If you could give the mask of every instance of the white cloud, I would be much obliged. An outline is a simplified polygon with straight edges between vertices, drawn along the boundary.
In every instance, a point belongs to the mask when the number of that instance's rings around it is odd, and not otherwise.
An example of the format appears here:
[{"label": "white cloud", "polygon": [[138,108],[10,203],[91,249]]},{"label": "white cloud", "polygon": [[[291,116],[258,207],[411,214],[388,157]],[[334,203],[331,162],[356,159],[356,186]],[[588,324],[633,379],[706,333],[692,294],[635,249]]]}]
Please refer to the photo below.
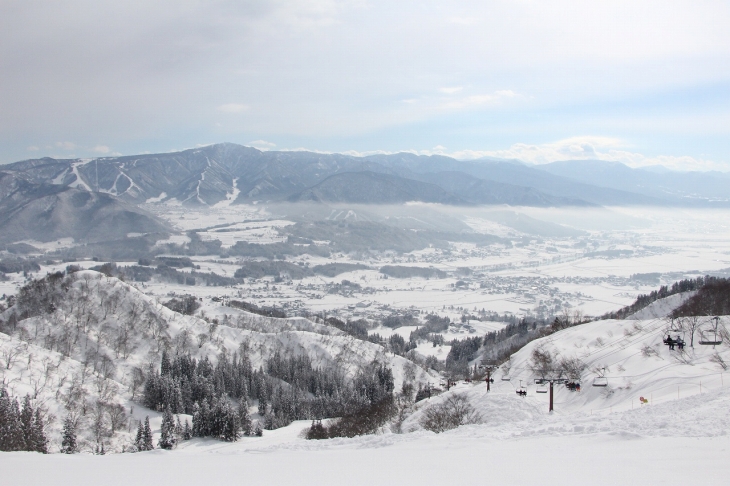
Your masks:
[{"label": "white cloud", "polygon": [[97,145],[90,150],[94,152],[102,154],[107,154],[110,152],[110,148],[108,146],[104,145]]},{"label": "white cloud", "polygon": [[674,170],[687,171],[707,171],[711,170],[730,171],[729,164],[687,156],[673,156],[667,155],[647,156],[640,153],[627,150],[627,143],[617,138],[594,136],[577,136],[550,143],[537,145],[522,143],[514,144],[510,148],[501,150],[462,150],[446,154],[462,160],[471,160],[484,157],[515,159],[534,164],[543,164],[566,160],[584,160],[589,159],[619,162],[634,168],[661,165]]},{"label": "white cloud", "polygon": [[242,113],[249,110],[249,106],[245,104],[235,103],[230,103],[226,104],[223,104],[217,107],[218,111],[226,113],[231,113],[233,114]]},{"label": "white cloud", "polygon": [[471,17],[450,17],[448,20],[449,23],[460,25],[474,25],[478,20],[477,18]]},{"label": "white cloud", "polygon": [[66,141],[67,142],[56,142],[55,146],[62,149],[67,150],[74,150],[77,146],[75,143]]},{"label": "white cloud", "polygon": [[254,140],[256,141],[249,142],[249,144],[248,145],[262,151],[271,150],[273,150],[276,146],[276,144],[274,143],[263,140]]},{"label": "white cloud", "polygon": [[448,109],[467,109],[483,105],[498,104],[504,100],[517,97],[517,93],[511,90],[499,90],[489,94],[482,94],[463,97],[459,99],[451,100],[445,102],[440,105],[441,108]]},{"label": "white cloud", "polygon": [[39,147],[35,146],[28,146],[27,149],[27,151],[38,151],[39,149]]},{"label": "white cloud", "polygon": [[[351,150],[339,153],[357,157],[363,157],[373,155],[388,155],[398,153],[409,153],[426,156],[437,155],[447,156],[460,160],[473,160],[487,157],[518,160],[536,165],[567,160],[599,160],[619,162],[634,168],[660,165],[673,170],[682,171],[708,171],[712,170],[730,172],[730,164],[701,159],[689,156],[671,156],[667,155],[647,156],[643,154],[622,149],[628,147],[625,142],[617,138],[596,136],[577,136],[546,144],[537,145],[522,143],[514,144],[509,149],[495,150],[480,150],[466,149],[451,151],[441,145],[426,150],[409,149],[393,151],[381,150],[363,151]],[[333,153],[328,151],[311,150],[320,153]],[[300,148],[295,150],[308,150]]]}]

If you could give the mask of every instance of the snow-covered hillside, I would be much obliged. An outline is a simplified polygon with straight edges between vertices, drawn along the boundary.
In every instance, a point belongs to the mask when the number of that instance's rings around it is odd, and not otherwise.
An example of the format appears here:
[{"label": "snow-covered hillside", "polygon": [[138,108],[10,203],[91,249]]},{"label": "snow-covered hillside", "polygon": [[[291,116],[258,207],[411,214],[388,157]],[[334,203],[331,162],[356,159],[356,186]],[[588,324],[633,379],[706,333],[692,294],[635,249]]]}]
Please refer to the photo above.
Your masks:
[{"label": "snow-covered hillside", "polygon": [[104,456],[44,456],[28,453],[7,453],[0,456],[4,479],[11,484],[98,484],[98,477],[78,471],[101,471],[105,484],[124,485],[131,483],[223,484],[244,478],[251,483],[319,485],[362,485],[383,484],[422,485],[455,483],[532,484],[671,484],[726,484],[730,468],[725,452],[730,446],[728,407],[730,403],[730,389],[723,388],[665,403],[610,413],[569,412],[560,407],[551,415],[533,393],[524,398],[516,395],[510,383],[498,381],[490,394],[483,384],[459,384],[446,394],[422,401],[422,409],[456,394],[464,394],[483,416],[483,423],[465,426],[440,434],[420,430],[404,434],[387,433],[353,438],[308,442],[300,434],[310,423],[301,421],[258,437],[229,444],[199,438],[185,443],[176,450]]},{"label": "snow-covered hillside", "polygon": [[[380,345],[356,339],[335,328],[299,318],[273,319],[240,312],[227,325],[177,313],[124,282],[93,271],[82,271],[41,281],[18,295],[17,304],[0,315],[5,334],[0,333],[0,377],[14,396],[30,393],[36,404],[42,404],[50,414],[50,451],[57,451],[62,420],[71,411],[82,410],[83,416],[98,403],[122,405],[127,411],[134,409],[138,418],[158,415],[132,402],[133,394],[138,400],[141,384],[136,377],[141,370],[158,369],[162,352],[168,349],[172,354],[189,355],[200,360],[207,358],[214,366],[222,352],[230,357],[244,346],[254,369],[266,366],[266,362],[276,351],[288,357],[306,355],[314,367],[323,368],[335,366],[351,377],[368,364],[377,361],[392,368],[396,389],[406,380],[414,383],[434,381],[438,378],[402,357],[390,354]],[[116,451],[131,444],[123,429],[107,445]],[[126,421],[123,428],[132,432],[134,424]],[[86,433],[87,442],[91,442],[91,435]]]},{"label": "snow-covered hillside", "polygon": [[653,302],[644,308],[627,317],[627,319],[638,320],[646,320],[666,317],[675,309],[680,306],[686,301],[696,294],[695,290],[676,294],[657,300]]},{"label": "snow-covered hillside", "polygon": [[[690,347],[690,331],[679,331],[666,319],[636,320],[607,320],[592,322],[563,330],[530,343],[514,355],[502,368],[501,376],[508,376],[513,387],[525,385],[529,398],[547,405],[547,394],[536,394],[539,387],[533,380],[541,377],[533,358],[534,351],[538,350],[549,353],[553,360],[553,368],[557,369],[561,360],[577,360],[586,367],[580,374],[581,392],[569,391],[564,385],[555,385],[555,409],[573,412],[600,413],[641,407],[641,396],[651,405],[730,386],[730,378],[725,369],[730,361],[730,346],[726,343],[716,346],[699,345],[702,333],[708,333],[715,321],[708,317],[701,317],[694,339],[694,347]],[[678,336],[686,341],[685,349],[671,349],[662,341],[669,333],[674,339]],[[730,316],[719,318],[719,328],[722,332],[730,322]],[[608,386],[592,386],[594,382]],[[556,375],[547,371],[546,376]]]}]

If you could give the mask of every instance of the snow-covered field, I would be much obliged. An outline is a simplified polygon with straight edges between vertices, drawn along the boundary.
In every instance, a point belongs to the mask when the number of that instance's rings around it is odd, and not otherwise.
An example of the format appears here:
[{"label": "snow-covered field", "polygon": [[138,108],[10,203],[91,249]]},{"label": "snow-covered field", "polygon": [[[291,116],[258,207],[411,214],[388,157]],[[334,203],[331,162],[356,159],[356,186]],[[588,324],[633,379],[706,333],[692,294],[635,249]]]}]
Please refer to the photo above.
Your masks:
[{"label": "snow-covered field", "polygon": [[[496,380],[488,394],[484,383],[459,383],[449,391],[418,403],[403,425],[402,435],[389,431],[357,438],[307,442],[300,434],[310,423],[301,420],[279,430],[266,431],[262,438],[247,438],[229,444],[203,438],[182,443],[176,450],[101,456],[82,454],[74,456],[9,453],[0,455],[4,484],[150,484],[217,484],[236,481],[270,484],[442,484],[449,481],[503,484],[726,484],[730,466],[726,459],[730,438],[730,378],[714,355],[730,362],[728,344],[671,350],[661,342],[669,323],[663,319],[644,320],[598,321],[570,328],[528,344],[496,373]],[[548,413],[548,394],[537,393],[532,355],[534,349],[547,350],[557,358],[578,358],[586,365],[580,377],[582,391],[572,392],[560,385],[555,385],[555,412]],[[425,409],[443,402],[451,395],[464,395],[481,416],[481,422],[439,434],[423,430],[419,422]],[[591,387],[597,372],[607,378],[607,387]],[[528,396],[520,397],[514,391],[524,385]],[[722,318],[719,326],[730,326],[730,317]],[[642,405],[638,397],[649,400]]]},{"label": "snow-covered field", "polygon": [[492,484],[638,484],[727,484],[730,464],[726,459],[730,438],[727,434],[730,391],[726,388],[666,403],[607,414],[563,413],[548,414],[543,404],[516,396],[510,385],[498,384],[489,395],[483,385],[457,387],[454,392],[468,394],[486,419],[484,424],[465,426],[439,435],[423,431],[405,434],[389,434],[323,441],[307,441],[298,436],[308,423],[297,422],[283,429],[268,432],[261,438],[248,438],[232,444],[196,439],[175,450],[101,456],[87,455],[66,456],[59,454],[50,456],[28,453],[8,453],[0,455],[4,484],[176,484],[180,485],[232,483],[326,485],[487,483]]},{"label": "snow-covered field", "polygon": [[[487,393],[484,383],[460,383],[445,394],[420,402],[404,423],[404,434],[384,430],[378,435],[307,442],[300,434],[310,423],[299,422],[230,444],[203,438],[181,443],[176,450],[102,456],[18,453],[0,453],[0,484],[187,484],[243,482],[270,484],[442,484],[449,482],[509,484],[726,484],[730,468],[726,460],[730,439],[730,378],[721,363],[730,363],[730,348],[726,343],[717,347],[696,345],[672,352],[662,341],[669,328],[664,316],[691,294],[682,294],[658,301],[626,320],[603,320],[564,330],[527,345],[496,373],[492,391]],[[577,213],[525,210],[534,217],[583,229],[587,235],[567,238],[526,236],[525,246],[455,244],[448,250],[430,248],[409,254],[303,256],[287,260],[312,266],[332,262],[363,263],[371,267],[330,277],[315,275],[294,282],[267,277],[228,287],[187,286],[155,281],[130,285],[83,271],[74,294],[92,301],[102,295],[118,298],[118,309],[92,326],[92,331],[115,329],[137,305],[151,319],[165,319],[170,341],[200,358],[224,349],[232,353],[245,338],[253,344],[252,358],[258,367],[272,348],[307,354],[317,363],[348,362],[351,370],[377,357],[394,368],[397,389],[410,363],[372,343],[362,342],[317,322],[300,318],[267,320],[223,305],[217,298],[228,297],[285,308],[290,316],[298,311],[325,312],[343,319],[365,317],[374,321],[395,312],[449,316],[453,325],[443,334],[446,341],[484,335],[505,325],[501,322],[459,319],[465,312],[477,314],[481,310],[522,315],[567,308],[593,316],[618,309],[661,285],[714,272],[722,275],[730,266],[730,230],[726,211],[611,209],[634,223],[610,228]],[[68,394],[74,377],[85,376],[79,356],[52,353],[31,337],[59,323],[78,323],[73,308],[60,308],[51,316],[24,321],[25,342],[2,336],[0,350],[20,348],[13,364],[0,373],[13,394],[36,393],[56,417],[64,417],[64,407],[51,407],[58,395]],[[208,228],[199,234],[206,240],[226,235],[225,247],[238,241],[278,242],[275,229],[289,222],[254,205],[244,207],[222,206],[220,219],[211,219],[209,213],[170,206],[158,211],[184,230]],[[536,383],[532,354],[535,349],[584,362],[579,393],[556,384],[553,413],[548,413],[548,394]],[[424,411],[455,394],[464,394],[481,415],[482,422],[440,434],[424,431],[419,422]],[[142,367],[155,358],[154,342],[138,338],[129,360],[118,360],[110,401],[134,409],[133,419],[151,416],[153,432],[159,434],[160,416],[132,401],[129,389],[130,365]],[[393,265],[435,267],[450,274],[445,279],[385,278],[378,268]],[[182,317],[158,304],[172,295],[193,294],[203,299],[198,316]],[[192,257],[200,270],[230,277],[241,264],[236,258]],[[464,219],[472,227],[513,237],[521,232],[471,213]],[[444,360],[451,347],[421,342],[417,353]],[[8,274],[9,280],[0,282],[0,293],[13,294],[26,279],[20,274]],[[407,339],[416,326],[389,329],[381,326],[370,330],[386,337],[396,333]],[[83,385],[89,397],[97,396],[103,383],[92,373]],[[419,368],[418,379],[438,385],[440,377]],[[333,291],[344,280],[359,284],[359,291]],[[57,451],[60,422],[53,422],[51,448]],[[65,268],[68,262],[43,265],[40,274]],[[222,322],[213,332],[204,317]],[[121,432],[112,450],[130,438]],[[177,234],[173,241],[184,245],[190,238]],[[80,266],[87,268],[100,263],[85,260]],[[470,274],[457,273],[460,266],[472,269]],[[514,394],[521,387],[527,391],[526,398]],[[713,324],[703,317],[701,330]],[[719,324],[730,327],[727,315]],[[594,380],[608,386],[592,387]]]},{"label": "snow-covered field", "polygon": [[[562,209],[518,208],[514,209],[536,219],[583,231],[576,236],[556,237],[525,233],[492,219],[495,210],[487,208],[464,209],[457,214],[434,206],[432,217],[456,218],[466,227],[512,239],[516,244],[493,243],[485,245],[452,241],[450,248],[427,248],[408,253],[350,254],[335,253],[328,257],[306,255],[285,257],[288,262],[311,267],[334,262],[366,264],[369,268],[342,273],[334,277],[316,275],[274,284],[274,275],[228,287],[210,288],[153,281],[144,284],[143,289],[161,299],[170,293],[227,296],[266,306],[278,307],[293,315],[325,312],[345,320],[363,318],[378,320],[394,312],[436,312],[458,322],[463,313],[484,310],[492,312],[549,317],[567,308],[580,310],[584,315],[598,316],[632,303],[638,295],[684,278],[693,278],[710,273],[726,275],[730,272],[730,213],[726,210],[707,210],[646,208]],[[211,209],[195,209],[162,203],[148,205],[149,209],[181,230],[197,230],[203,240],[220,239],[224,249],[240,241],[265,244],[284,240],[278,231],[292,223],[281,207],[271,208],[264,205],[232,205]],[[242,257],[191,256],[201,271],[231,277],[242,264]],[[448,273],[447,278],[385,278],[378,270],[385,265],[432,267]],[[23,280],[20,274],[9,274],[10,281],[0,282],[0,293],[12,294]],[[332,288],[344,280],[356,283],[361,287],[350,292],[335,292]],[[177,234],[164,241],[184,245],[191,240],[186,234]],[[64,268],[67,263],[43,265],[39,274]],[[470,268],[471,274],[459,274],[461,268]]]}]

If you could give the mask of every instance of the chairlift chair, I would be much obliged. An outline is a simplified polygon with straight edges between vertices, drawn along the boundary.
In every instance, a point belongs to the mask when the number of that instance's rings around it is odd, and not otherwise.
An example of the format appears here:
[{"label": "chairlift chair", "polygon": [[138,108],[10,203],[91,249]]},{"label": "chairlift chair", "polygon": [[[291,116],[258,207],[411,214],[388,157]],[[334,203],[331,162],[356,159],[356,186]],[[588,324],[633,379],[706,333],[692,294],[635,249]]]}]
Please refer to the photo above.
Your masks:
[{"label": "chairlift chair", "polygon": [[504,374],[501,378],[502,381],[509,381],[511,380],[509,376],[505,375]]},{"label": "chairlift chair", "polygon": [[[702,345],[713,345],[713,346],[722,344],[722,338],[718,339],[717,332],[717,327],[719,319],[718,317],[714,317],[715,325],[714,330],[705,332],[700,329],[700,337],[699,344]],[[713,337],[706,336],[712,332]]]},{"label": "chairlift chair", "polygon": [[536,393],[546,393],[548,392],[548,388],[546,384],[544,383],[542,383],[537,386]]},{"label": "chairlift chair", "polygon": [[722,340],[718,339],[716,335],[713,338],[707,337],[702,333],[699,342],[700,345],[711,345],[713,346],[722,344]]},{"label": "chairlift chair", "polygon": [[607,387],[608,385],[608,381],[606,377],[595,377],[593,381],[592,386],[597,387]]}]

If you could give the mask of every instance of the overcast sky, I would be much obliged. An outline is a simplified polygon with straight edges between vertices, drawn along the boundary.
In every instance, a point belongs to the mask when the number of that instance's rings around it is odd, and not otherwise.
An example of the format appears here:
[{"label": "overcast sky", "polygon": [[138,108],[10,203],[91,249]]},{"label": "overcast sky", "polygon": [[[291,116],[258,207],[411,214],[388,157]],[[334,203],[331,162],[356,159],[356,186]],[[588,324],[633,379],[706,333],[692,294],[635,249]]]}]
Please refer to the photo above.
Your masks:
[{"label": "overcast sky", "polygon": [[573,158],[598,158],[623,161],[633,166],[659,164],[681,169],[730,169],[730,1],[489,1],[244,0],[168,1],[1,0],[0,5],[0,163],[43,156],[80,157],[168,151],[227,141],[269,149],[306,149],[359,154],[408,150],[470,158],[485,156],[517,158],[536,163]]}]

